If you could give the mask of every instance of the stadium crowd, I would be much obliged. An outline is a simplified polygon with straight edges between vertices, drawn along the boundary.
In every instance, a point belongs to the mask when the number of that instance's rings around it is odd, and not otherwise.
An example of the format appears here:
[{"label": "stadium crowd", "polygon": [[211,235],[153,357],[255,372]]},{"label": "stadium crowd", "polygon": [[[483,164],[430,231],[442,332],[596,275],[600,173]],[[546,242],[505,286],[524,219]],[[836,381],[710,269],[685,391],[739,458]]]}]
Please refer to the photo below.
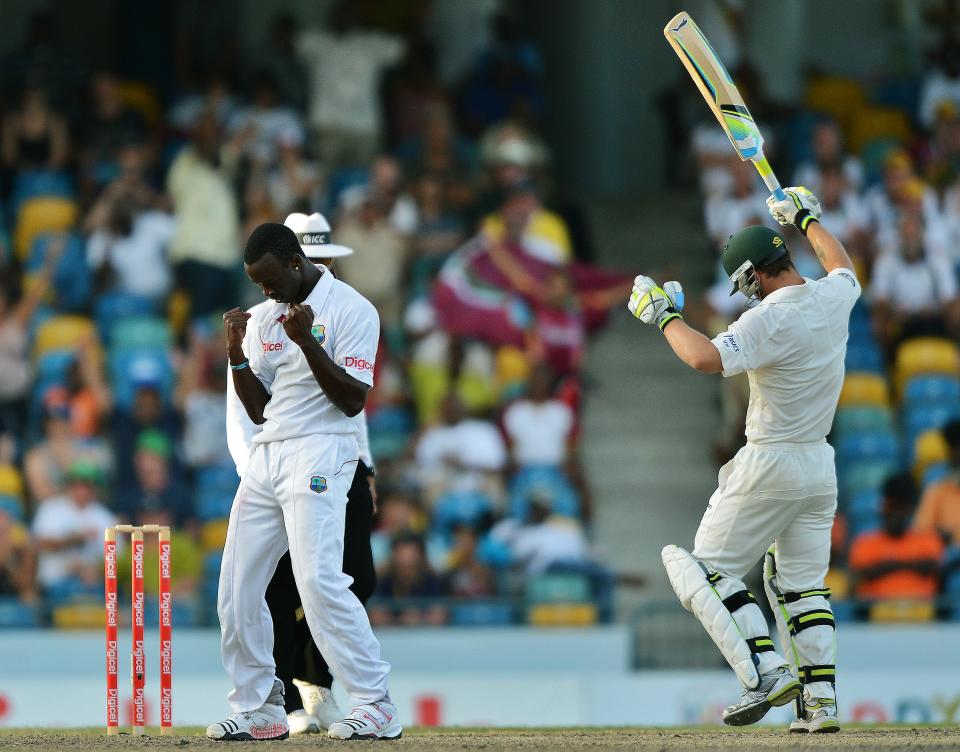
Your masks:
[{"label": "stadium crowd", "polygon": [[[334,226],[334,241],[357,251],[337,262],[337,273],[375,304],[381,317],[382,340],[367,411],[378,489],[374,553],[380,580],[371,613],[378,624],[554,622],[589,623],[609,616],[609,574],[590,557],[590,497],[577,459],[585,340],[626,297],[629,280],[595,268],[583,212],[550,181],[550,153],[537,131],[542,106],[541,59],[507,14],[491,15],[489,40],[453,83],[441,83],[436,66],[438,47],[419,27],[405,34],[356,13],[356,3],[337,2],[324,29],[303,29],[286,13],[274,18],[259,53],[243,68],[203,63],[208,51],[194,46],[173,96],[105,69],[88,74],[52,34],[50,17],[34,17],[23,44],[3,62],[0,335],[0,625],[96,626],[102,622],[102,529],[118,522],[172,525],[175,622],[212,624],[222,543],[237,479],[224,434],[226,369],[221,314],[236,305],[254,305],[260,293],[242,273],[242,246],[253,227],[297,211],[322,211]],[[147,593],[156,592],[156,568],[147,566]]]},{"label": "stadium crowd", "polygon": [[[866,292],[852,314],[846,362],[846,378],[830,440],[836,451],[840,504],[834,531],[832,568],[829,579],[835,609],[841,617],[883,620],[960,618],[960,298],[958,291],[960,232],[960,45],[945,32],[923,77],[882,79],[872,83],[811,72],[801,105],[790,109],[769,101],[749,64],[733,74],[768,140],[767,151],[786,185],[804,185],[820,197],[824,224],[847,246]],[[689,130],[690,155],[704,203],[704,225],[718,273],[699,309],[688,314],[715,334],[744,309],[743,296],[729,297],[729,284],[719,266],[719,253],[728,237],[745,224],[763,224],[782,231],[765,211],[763,187],[750,164],[739,162],[716,122],[704,120]],[[730,459],[742,443],[748,390],[745,376],[722,384],[722,426],[713,446],[718,465]],[[824,273],[802,235],[791,229],[786,238],[795,264],[804,276],[818,278]],[[663,98],[668,103],[679,94],[670,90]]]}]

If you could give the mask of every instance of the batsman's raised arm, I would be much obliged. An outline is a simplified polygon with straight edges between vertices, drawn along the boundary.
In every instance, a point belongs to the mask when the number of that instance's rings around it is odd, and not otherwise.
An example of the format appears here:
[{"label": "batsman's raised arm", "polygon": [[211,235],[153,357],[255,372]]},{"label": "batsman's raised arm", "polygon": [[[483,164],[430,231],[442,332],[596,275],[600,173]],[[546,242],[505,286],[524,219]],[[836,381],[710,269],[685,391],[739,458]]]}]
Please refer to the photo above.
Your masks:
[{"label": "batsman's raised arm", "polygon": [[854,270],[853,263],[840,242],[825,228],[820,223],[821,211],[820,202],[810,191],[803,187],[790,187],[784,189],[786,199],[778,200],[771,195],[766,202],[771,215],[783,226],[793,225],[805,235],[813,248],[821,264],[828,273],[840,268]]}]

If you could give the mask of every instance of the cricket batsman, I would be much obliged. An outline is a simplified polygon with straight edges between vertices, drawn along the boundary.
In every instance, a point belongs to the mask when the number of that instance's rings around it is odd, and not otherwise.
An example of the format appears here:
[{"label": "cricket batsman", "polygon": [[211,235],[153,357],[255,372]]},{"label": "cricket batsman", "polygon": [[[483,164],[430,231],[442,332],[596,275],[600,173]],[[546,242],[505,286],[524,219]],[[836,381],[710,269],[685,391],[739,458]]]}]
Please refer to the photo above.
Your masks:
[{"label": "cricket batsman", "polygon": [[[745,446],[719,472],[717,489],[709,500],[691,552],[673,544],[663,548],[662,557],[668,577],[682,605],[698,618],[744,686],[740,701],[726,708],[722,718],[727,725],[747,725],[759,721],[771,708],[797,700],[798,718],[789,727],[792,732],[838,732],[835,689],[834,621],[824,580],[828,568],[831,529],[838,500],[833,450],[825,438],[831,426],[843,380],[849,313],[862,292],[850,259],[839,241],[819,223],[820,202],[805,188],[787,188],[785,200],[766,199],[771,215],[782,225],[795,225],[808,239],[828,275],[815,282],[797,273],[782,235],[763,226],[748,226],[730,237],[722,252],[722,264],[734,287],[756,304],[712,340],[685,324],[671,294],[647,276],[637,276],[628,308],[641,322],[656,324],[677,356],[691,368],[728,377],[747,372],[750,387]],[[776,651],[755,596],[744,587],[743,576],[763,556],[765,589],[771,602],[786,657]]]}]

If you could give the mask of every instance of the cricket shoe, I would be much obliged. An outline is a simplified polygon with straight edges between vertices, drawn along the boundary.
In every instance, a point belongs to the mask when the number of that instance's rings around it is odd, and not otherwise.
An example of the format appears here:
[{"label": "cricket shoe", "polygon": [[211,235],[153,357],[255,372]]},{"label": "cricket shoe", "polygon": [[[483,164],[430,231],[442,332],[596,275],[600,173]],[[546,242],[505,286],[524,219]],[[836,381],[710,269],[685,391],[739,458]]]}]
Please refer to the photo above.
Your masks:
[{"label": "cricket shoe", "polygon": [[726,725],[739,726],[752,724],[762,719],[772,707],[785,705],[798,697],[802,691],[802,685],[791,673],[787,667],[783,666],[760,676],[760,685],[755,690],[745,689],[739,702],[726,708],[723,713],[722,720]]},{"label": "cricket shoe", "polygon": [[321,725],[317,718],[303,709],[298,709],[288,714],[287,717],[289,728],[289,732],[291,736],[307,733],[319,733],[321,729]]},{"label": "cricket shoe", "polygon": [[226,719],[208,727],[206,733],[207,737],[218,740],[233,741],[277,740],[288,739],[290,730],[284,705],[284,691],[282,682],[275,679],[271,693],[264,704],[257,710],[233,713]]},{"label": "cricket shoe", "polygon": [[330,725],[343,719],[344,715],[338,706],[330,689],[299,680],[294,678],[293,682],[300,694],[305,712],[315,718],[321,728],[327,729]]},{"label": "cricket shoe", "polygon": [[803,717],[795,720],[790,724],[789,732],[794,733],[834,733],[840,730],[837,714],[836,701],[832,699],[820,698],[813,700],[805,700],[803,708]]},{"label": "cricket shoe", "polygon": [[328,736],[335,739],[350,740],[393,740],[402,737],[402,727],[397,718],[397,708],[391,703],[385,700],[357,706],[343,719],[331,724],[328,730]]}]

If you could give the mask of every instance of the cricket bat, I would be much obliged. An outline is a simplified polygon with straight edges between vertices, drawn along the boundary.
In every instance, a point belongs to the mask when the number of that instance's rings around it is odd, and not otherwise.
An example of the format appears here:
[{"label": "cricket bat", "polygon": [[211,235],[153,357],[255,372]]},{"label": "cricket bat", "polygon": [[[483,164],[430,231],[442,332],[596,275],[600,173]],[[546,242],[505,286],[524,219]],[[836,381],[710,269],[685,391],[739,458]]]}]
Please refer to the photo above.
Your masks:
[{"label": "cricket bat", "polygon": [[752,162],[769,190],[779,201],[786,197],[763,152],[763,137],[730,75],[706,38],[687,12],[681,11],[664,27],[664,35],[688,71],[714,115],[730,140],[741,160]]}]

